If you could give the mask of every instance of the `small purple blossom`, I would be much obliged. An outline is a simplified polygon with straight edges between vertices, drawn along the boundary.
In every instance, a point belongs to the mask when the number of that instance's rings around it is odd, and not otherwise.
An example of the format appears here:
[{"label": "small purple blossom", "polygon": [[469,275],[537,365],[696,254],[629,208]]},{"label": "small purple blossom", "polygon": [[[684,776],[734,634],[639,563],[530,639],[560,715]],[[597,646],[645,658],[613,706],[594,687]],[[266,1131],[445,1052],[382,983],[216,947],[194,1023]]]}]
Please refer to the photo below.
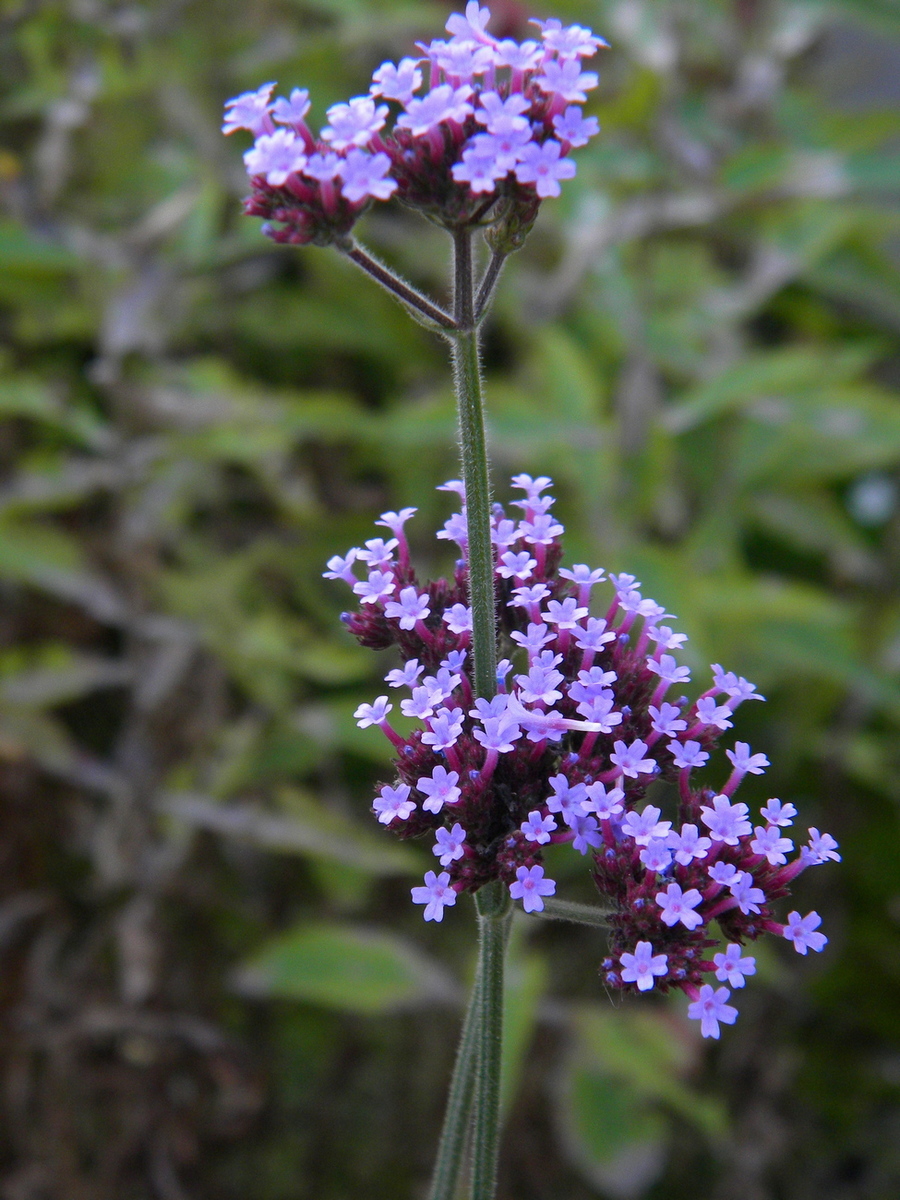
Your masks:
[{"label": "small purple blossom", "polygon": [[700,986],[698,998],[688,1006],[688,1018],[701,1020],[701,1033],[703,1037],[720,1038],[719,1023],[734,1024],[739,1011],[727,1003],[731,993],[725,986],[715,989],[709,984]]},{"label": "small purple blossom", "polygon": [[693,930],[703,924],[703,916],[695,910],[703,898],[700,892],[693,888],[684,893],[679,883],[671,882],[665,891],[656,894],[655,899],[661,910],[661,919],[667,926],[673,926],[680,921],[689,930]]},{"label": "small purple blossom", "polygon": [[794,948],[799,954],[806,955],[809,948],[819,953],[828,942],[827,936],[815,931],[821,923],[821,917],[814,911],[809,912],[805,917],[801,918],[799,912],[793,911],[788,914],[788,921],[784,927],[784,937],[793,942]]},{"label": "small purple blossom", "polygon": [[459,800],[461,793],[458,786],[459,780],[459,774],[455,771],[448,772],[443,766],[438,765],[434,767],[430,776],[420,778],[416,785],[417,790],[427,797],[422,804],[424,810],[435,814],[439,813],[445,804],[450,805],[454,804]]},{"label": "small purple blossom", "polygon": [[624,982],[634,982],[641,992],[649,990],[654,986],[654,977],[666,976],[667,970],[667,955],[663,954],[653,955],[652,944],[648,941],[639,941],[635,947],[634,954],[626,952],[619,957],[622,967],[621,977]]},{"label": "small purple blossom", "polygon": [[539,844],[546,844],[550,842],[550,834],[557,829],[557,824],[552,815],[543,816],[537,809],[529,813],[528,818],[520,827],[527,840]]},{"label": "small purple blossom", "polygon": [[701,819],[709,828],[713,841],[721,841],[727,845],[736,846],[741,838],[751,832],[751,825],[747,817],[749,811],[747,805],[742,803],[731,804],[726,796],[718,795],[713,798],[713,806],[701,806]]},{"label": "small purple blossom", "polygon": [[424,920],[442,922],[444,908],[454,906],[458,895],[451,885],[449,873],[445,871],[438,875],[433,871],[427,871],[424,878],[424,886],[418,886],[411,889],[413,903],[425,905]]},{"label": "small purple blossom", "polygon": [[466,839],[466,831],[459,823],[455,823],[449,831],[444,828],[437,829],[436,834],[437,840],[432,852],[438,856],[441,866],[448,866],[454,861],[464,856],[464,843]]},{"label": "small purple blossom", "polygon": [[756,973],[755,957],[742,958],[742,947],[738,944],[732,943],[727,945],[725,952],[714,954],[713,960],[716,967],[715,978],[721,982],[726,982],[736,989],[745,986],[745,977]]},{"label": "small purple blossom", "polygon": [[416,802],[409,799],[411,788],[406,784],[401,784],[396,787],[385,785],[380,789],[379,796],[374,800],[373,807],[381,824],[390,824],[396,819],[407,820],[416,808]]},{"label": "small purple blossom", "polygon": [[543,897],[555,894],[556,888],[556,882],[544,877],[544,870],[542,866],[536,865],[529,868],[524,866],[517,868],[515,881],[510,886],[510,894],[513,899],[521,899],[525,911],[529,913],[542,911],[544,907]]},{"label": "small purple blossom", "polygon": [[415,587],[408,587],[401,590],[397,601],[388,601],[385,606],[385,615],[389,618],[398,619],[400,628],[408,630],[414,629],[418,621],[424,621],[430,614],[430,610],[427,595],[419,594]]},{"label": "small purple blossom", "polygon": [[640,814],[634,811],[627,813],[622,825],[623,833],[633,838],[636,844],[640,846],[647,846],[652,839],[666,839],[671,828],[671,821],[660,821],[661,813],[660,809],[649,804]]}]

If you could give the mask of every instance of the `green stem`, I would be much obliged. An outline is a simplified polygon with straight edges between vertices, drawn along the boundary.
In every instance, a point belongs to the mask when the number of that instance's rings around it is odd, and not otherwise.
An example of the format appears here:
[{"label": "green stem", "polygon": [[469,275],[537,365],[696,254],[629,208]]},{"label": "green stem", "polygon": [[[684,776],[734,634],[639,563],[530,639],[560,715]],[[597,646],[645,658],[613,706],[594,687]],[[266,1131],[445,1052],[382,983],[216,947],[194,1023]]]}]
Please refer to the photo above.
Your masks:
[{"label": "green stem", "polygon": [[417,290],[404,281],[367,251],[348,238],[347,244],[338,246],[346,256],[404,304],[412,316],[423,321],[446,335],[450,334],[455,328],[455,323],[452,317]]},{"label": "green stem", "polygon": [[593,905],[586,905],[568,901],[546,898],[544,902],[543,910],[533,915],[541,918],[602,927],[609,927],[609,919],[611,908],[607,909]]},{"label": "green stem", "polygon": [[480,888],[475,897],[479,924],[479,994],[480,1020],[477,1027],[478,1050],[473,1103],[473,1130],[471,1200],[494,1200],[495,1195],[500,1129],[500,1089],[505,948],[512,912],[509,891],[501,881],[494,881]]},{"label": "green stem", "polygon": [[466,494],[468,538],[469,594],[473,623],[472,642],[473,676],[476,695],[490,699],[496,691],[496,614],[495,610],[493,548],[491,538],[491,505],[477,327],[474,308],[471,231],[465,228],[455,233],[454,316],[457,329],[452,335],[454,373],[458,408],[462,470]]},{"label": "green stem", "polygon": [[476,1061],[478,1046],[478,1028],[480,1017],[480,970],[477,971],[463,1024],[448,1095],[445,1116],[427,1200],[456,1200],[470,1126]]}]

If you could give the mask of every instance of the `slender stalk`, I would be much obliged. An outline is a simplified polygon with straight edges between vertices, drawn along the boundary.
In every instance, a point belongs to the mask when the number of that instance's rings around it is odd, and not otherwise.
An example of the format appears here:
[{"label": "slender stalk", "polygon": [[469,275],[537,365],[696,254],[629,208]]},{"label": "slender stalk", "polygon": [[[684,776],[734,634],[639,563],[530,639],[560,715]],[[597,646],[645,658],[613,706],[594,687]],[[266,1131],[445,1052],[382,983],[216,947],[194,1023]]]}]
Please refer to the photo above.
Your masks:
[{"label": "slender stalk", "polygon": [[435,324],[445,331],[453,331],[456,326],[453,318],[441,308],[397,276],[368,252],[354,242],[350,242],[347,248],[342,247],[344,254],[408,307],[413,315],[419,315],[424,318],[431,324]]},{"label": "slender stalk", "polygon": [[507,255],[494,251],[484,275],[480,283],[475,302],[475,319],[479,324],[486,314]]},{"label": "slender stalk", "polygon": [[508,890],[500,881],[494,881],[481,888],[475,897],[479,924],[479,997],[480,1019],[477,1028],[478,1050],[473,1103],[473,1131],[471,1200],[494,1200],[495,1195],[500,1129],[500,1086],[505,947],[511,916],[511,901]]},{"label": "slender stalk", "polygon": [[609,910],[593,905],[586,905],[568,901],[545,898],[543,910],[533,915],[541,918],[602,927],[609,927]]},{"label": "slender stalk", "polygon": [[477,1058],[479,1034],[478,1029],[481,1013],[480,968],[479,963],[463,1024],[448,1095],[443,1126],[427,1200],[455,1200],[465,1158],[466,1144],[470,1130],[475,1068]]},{"label": "slender stalk", "polygon": [[463,229],[455,233],[454,314],[456,332],[452,335],[454,373],[458,408],[462,470],[466,493],[468,537],[469,595],[473,621],[472,644],[474,686],[477,696],[491,698],[496,691],[496,625],[493,554],[491,535],[491,505],[477,327],[474,313],[471,230]]}]

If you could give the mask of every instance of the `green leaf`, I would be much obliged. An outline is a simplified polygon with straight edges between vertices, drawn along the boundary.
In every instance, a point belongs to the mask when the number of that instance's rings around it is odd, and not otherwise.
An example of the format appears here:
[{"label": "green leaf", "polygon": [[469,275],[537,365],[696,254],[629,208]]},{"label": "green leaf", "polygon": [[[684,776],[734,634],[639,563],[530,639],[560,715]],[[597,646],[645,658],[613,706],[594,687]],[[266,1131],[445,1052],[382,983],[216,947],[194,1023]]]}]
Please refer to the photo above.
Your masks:
[{"label": "green leaf", "polygon": [[273,940],[235,973],[234,985],[242,994],[299,1000],[352,1013],[371,1015],[394,1012],[416,1007],[457,1002],[460,990],[439,964],[428,958],[411,943],[395,935],[372,929],[320,922],[304,923]]}]

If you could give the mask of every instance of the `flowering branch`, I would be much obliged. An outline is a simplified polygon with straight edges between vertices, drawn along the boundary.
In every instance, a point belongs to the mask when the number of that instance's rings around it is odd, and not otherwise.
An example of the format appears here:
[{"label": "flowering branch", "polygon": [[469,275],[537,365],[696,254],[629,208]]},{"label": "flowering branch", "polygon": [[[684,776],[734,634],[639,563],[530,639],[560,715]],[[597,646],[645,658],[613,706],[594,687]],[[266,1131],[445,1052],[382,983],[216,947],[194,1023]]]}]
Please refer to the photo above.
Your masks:
[{"label": "flowering branch", "polygon": [[[316,138],[306,124],[308,93],[300,89],[272,100],[273,83],[228,102],[224,131],[249,130],[256,141],[244,156],[252,186],[244,211],[267,219],[262,229],[278,243],[334,245],[401,301],[414,318],[443,334],[452,345],[463,478],[444,485],[464,501],[437,536],[461,547],[452,579],[419,584],[403,527],[416,509],[384,513],[379,523],[391,533],[329,560],[326,576],[349,584],[360,608],[342,617],[359,642],[375,650],[397,645],[402,664],[386,674],[388,687],[409,689],[399,709],[420,724],[405,737],[391,726],[388,694],[356,709],[359,727],[378,725],[395,749],[394,781],[381,785],[372,807],[379,822],[404,838],[432,835],[438,864],[410,894],[428,921],[440,922],[462,892],[474,893],[479,929],[479,968],[455,1069],[430,1200],[454,1200],[470,1131],[473,1200],[494,1200],[497,1162],[504,949],[513,899],[531,914],[610,928],[601,968],[606,988],[630,992],[682,990],[705,1038],[738,1017],[727,987],[714,988],[708,978],[740,989],[756,967],[742,947],[768,932],[784,938],[801,954],[825,948],[818,914],[793,911],[780,923],[774,909],[801,870],[839,858],[834,838],[815,829],[792,860],[794,805],[771,798],[756,818],[733,796],[746,774],[761,774],[769,761],[740,741],[726,752],[732,770],[717,787],[695,781],[742,702],[762,699],[751,684],[713,664],[711,685],[694,702],[679,693],[691,674],[672,654],[687,640],[664,623],[672,615],[642,594],[637,579],[578,564],[563,568],[562,526],[551,513],[550,478],[517,474],[516,520],[491,503],[478,334],[506,257],[522,245],[544,201],[577,172],[569,152],[599,132],[580,107],[598,78],[581,67],[605,43],[582,26],[536,20],[541,38],[520,43],[488,33],[489,11],[473,0],[446,22],[450,38],[419,47],[425,57],[379,66],[368,94],[328,108],[328,124]],[[368,206],[395,196],[450,232],[455,246],[452,314],[421,295],[352,241],[349,231]],[[543,846],[564,843],[589,860],[601,907],[560,902],[543,866]],[[480,229],[493,255],[476,291],[473,274],[472,237]],[[645,797],[657,779],[672,785],[669,819]],[[591,614],[592,589],[607,579],[613,590],[598,616]],[[709,956],[723,934],[725,948]]]}]

